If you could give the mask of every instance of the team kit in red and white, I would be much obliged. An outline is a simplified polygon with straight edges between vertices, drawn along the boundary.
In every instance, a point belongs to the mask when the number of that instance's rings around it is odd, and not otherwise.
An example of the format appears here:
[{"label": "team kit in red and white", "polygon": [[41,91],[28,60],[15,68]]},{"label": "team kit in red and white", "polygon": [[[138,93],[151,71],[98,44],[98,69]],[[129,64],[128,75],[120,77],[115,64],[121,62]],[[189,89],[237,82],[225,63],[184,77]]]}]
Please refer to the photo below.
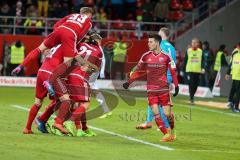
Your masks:
[{"label": "team kit in red and white", "polygon": [[[46,59],[41,67],[38,72],[37,78],[36,91],[36,98],[43,100],[43,98],[47,96],[47,90],[42,83],[47,80],[48,80],[53,70],[60,64],[64,62],[64,57],[74,57],[78,53],[77,46],[81,46],[79,43],[81,39],[83,39],[86,34],[92,26],[91,21],[89,18],[79,14],[72,14],[67,16],[59,21],[54,25],[54,31],[45,39],[43,43],[48,47],[52,47],[50,52],[51,53],[47,55]],[[31,108],[29,113],[28,120],[25,128],[23,132],[26,133],[32,133],[31,128],[33,122],[41,106],[42,105],[34,104]],[[29,62],[37,58],[40,54],[39,50],[36,49],[30,52],[24,61],[21,65],[23,67],[29,65]],[[48,109],[52,112],[47,112],[51,114],[53,113],[52,107],[56,105],[56,100],[53,98],[52,103],[45,109]],[[43,114],[39,118],[49,117],[49,115]],[[72,77],[70,82],[68,83],[72,83],[73,79]],[[85,80],[83,85],[86,85]],[[86,75],[82,75],[83,78]]]},{"label": "team kit in red and white", "polygon": [[[89,83],[90,77],[95,74],[93,82],[97,79],[99,72],[88,72],[82,68],[90,66],[76,62],[68,68],[65,64],[65,58],[73,58],[80,55],[85,61],[95,65],[100,71],[104,55],[101,48],[99,45],[83,42],[81,41],[92,27],[91,20],[89,17],[79,14],[72,14],[63,18],[54,25],[54,31],[49,35],[45,39],[43,43],[47,48],[51,48],[49,52],[47,53],[44,61],[38,72],[35,93],[35,97],[41,101],[48,95],[49,91],[44,83],[49,81],[53,87],[54,85],[55,97],[48,96],[53,100],[46,108],[43,114],[36,118],[38,112],[42,104],[34,103],[29,112],[28,121],[22,133],[29,134],[33,133],[31,129],[33,121],[37,119],[36,123],[42,122],[45,124],[53,113],[58,109],[59,109],[57,117],[55,119],[55,124],[59,124],[63,127],[64,122],[69,119],[74,121],[77,129],[79,129],[79,125],[80,121],[85,121],[82,125],[83,129],[87,129],[86,122],[86,110],[80,105],[75,107],[70,111],[72,115],[67,114],[67,110],[72,106],[72,102],[90,102],[91,88]],[[147,89],[149,105],[156,104],[160,104],[163,106],[171,106],[169,91],[169,86],[167,80],[167,69],[170,69],[173,76],[173,81],[176,87],[178,86],[178,82],[176,78],[174,63],[168,55],[164,53],[157,55],[151,50],[143,55],[138,65],[138,70],[144,70],[147,75]],[[21,65],[23,67],[27,66],[31,60],[36,59],[41,53],[37,48],[36,50],[31,51]],[[60,102],[60,108],[57,107],[60,97],[64,95],[68,93],[71,100],[68,102],[64,100]],[[135,71],[128,81],[130,84],[138,78],[138,71]],[[60,76],[55,77],[58,68],[67,70]],[[66,109],[61,115],[61,107]],[[60,128],[55,127],[63,133]],[[105,100],[100,100],[101,102]]]}]

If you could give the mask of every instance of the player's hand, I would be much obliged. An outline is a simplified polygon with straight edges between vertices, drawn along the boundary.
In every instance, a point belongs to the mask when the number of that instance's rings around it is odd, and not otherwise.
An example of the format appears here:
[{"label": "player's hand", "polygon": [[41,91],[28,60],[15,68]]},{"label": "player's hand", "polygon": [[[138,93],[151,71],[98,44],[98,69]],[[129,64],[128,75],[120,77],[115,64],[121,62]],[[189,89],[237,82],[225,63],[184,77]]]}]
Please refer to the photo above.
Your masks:
[{"label": "player's hand", "polygon": [[203,74],[205,74],[205,69],[202,69],[201,72]]},{"label": "player's hand", "polygon": [[229,81],[228,80],[230,79],[230,75],[226,74],[225,76],[225,80]]},{"label": "player's hand", "polygon": [[11,75],[15,76],[16,75],[20,73],[22,71],[24,67],[20,65],[19,66],[12,70]]},{"label": "player's hand", "polygon": [[179,91],[179,86],[178,86],[176,87],[175,88],[175,94],[174,92],[173,97],[176,97],[178,95]]},{"label": "player's hand", "polygon": [[123,82],[123,87],[124,89],[128,89],[130,84],[128,83],[130,82],[125,82],[124,84]]},{"label": "player's hand", "polygon": [[48,90],[49,95],[53,97],[54,95],[55,97],[55,92],[52,86],[48,81],[44,81],[43,83],[44,87]]}]

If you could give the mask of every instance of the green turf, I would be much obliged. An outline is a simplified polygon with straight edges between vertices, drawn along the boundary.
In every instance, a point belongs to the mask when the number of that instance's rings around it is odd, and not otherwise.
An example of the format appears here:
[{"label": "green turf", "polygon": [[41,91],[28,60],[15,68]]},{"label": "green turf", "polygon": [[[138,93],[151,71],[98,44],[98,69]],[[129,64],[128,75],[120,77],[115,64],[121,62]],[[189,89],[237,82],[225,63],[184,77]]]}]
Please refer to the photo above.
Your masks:
[{"label": "green turf", "polygon": [[[144,121],[147,102],[144,98],[139,98],[134,106],[129,106],[120,99],[117,108],[113,111],[113,115],[109,118],[105,119],[94,119],[89,121],[89,125],[124,135],[130,136],[148,142],[170,147],[174,149],[173,151],[167,151],[151,146],[128,140],[120,137],[97,131],[98,136],[94,137],[77,138],[71,137],[60,137],[51,135],[41,134],[33,126],[34,135],[23,135],[21,132],[25,124],[27,117],[27,112],[19,109],[13,108],[12,105],[18,105],[24,107],[29,108],[33,102],[34,98],[34,88],[14,88],[0,87],[0,155],[0,160],[23,159],[42,159],[46,160],[61,159],[76,159],[80,158],[89,159],[108,159],[121,160],[126,159],[143,160],[153,159],[184,160],[188,159],[195,160],[209,160],[234,159],[238,160],[240,156],[240,114],[232,114],[229,110],[215,109],[199,106],[190,107],[183,101],[187,100],[187,97],[180,96],[172,101],[175,103],[174,110],[176,117],[176,124],[178,139],[172,143],[164,143],[160,142],[162,135],[157,131],[155,126],[151,129],[143,131],[139,131],[135,129],[135,125]],[[216,101],[224,101],[224,98],[217,98]],[[96,106],[97,102],[93,100],[92,106]],[[49,103],[46,100],[45,104]]]}]

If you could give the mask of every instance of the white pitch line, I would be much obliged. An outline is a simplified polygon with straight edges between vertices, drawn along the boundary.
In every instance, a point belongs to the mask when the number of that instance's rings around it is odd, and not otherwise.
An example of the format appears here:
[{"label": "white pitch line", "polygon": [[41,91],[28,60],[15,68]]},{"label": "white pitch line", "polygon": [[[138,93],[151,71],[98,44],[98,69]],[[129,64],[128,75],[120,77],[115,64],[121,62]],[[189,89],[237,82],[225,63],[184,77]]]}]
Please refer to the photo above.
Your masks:
[{"label": "white pitch line", "polygon": [[[172,151],[176,149],[165,146],[157,144],[156,144],[149,142],[145,141],[132,137],[120,134],[113,132],[103,129],[92,126],[90,126],[88,127],[94,130],[102,132],[108,134],[115,136],[116,136],[126,139],[130,141],[132,141],[140,143],[154,147],[164,150]],[[12,105],[10,106],[21,110],[28,111],[29,111],[29,109],[18,105]],[[40,111],[39,113],[41,113]]]},{"label": "white pitch line", "polygon": [[[157,144],[152,143],[138,139],[136,139],[136,138],[124,135],[109,131],[108,131],[104,129],[99,128],[91,126],[88,127],[94,130],[108,134],[115,136],[116,136],[132,141],[140,143],[154,147],[165,150],[173,151],[173,150],[177,151],[194,152],[207,152],[220,153],[225,152],[223,153],[235,154],[239,154],[240,152],[232,151],[228,151],[212,150],[205,150],[189,149],[191,150],[187,149],[186,150],[182,149],[175,149],[165,146],[164,146]],[[18,105],[10,105],[13,107],[21,110],[28,111],[29,111],[29,109]],[[51,116],[54,117],[56,116]],[[40,111],[39,113],[41,113]]]}]

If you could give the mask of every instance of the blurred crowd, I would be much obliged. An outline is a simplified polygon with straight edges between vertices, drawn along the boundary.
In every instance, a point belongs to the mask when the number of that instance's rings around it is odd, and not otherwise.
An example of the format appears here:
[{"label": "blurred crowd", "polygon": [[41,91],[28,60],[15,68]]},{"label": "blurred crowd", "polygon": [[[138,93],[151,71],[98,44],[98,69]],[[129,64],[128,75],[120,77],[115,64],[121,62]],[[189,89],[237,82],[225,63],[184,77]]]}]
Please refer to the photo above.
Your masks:
[{"label": "blurred crowd", "polygon": [[[125,20],[130,21],[153,22],[175,22],[183,18],[185,13],[191,11],[195,8],[200,6],[208,0],[139,0],[16,0],[0,0],[0,16],[16,16],[17,21],[15,25],[21,26],[28,27],[27,29],[17,29],[15,34],[31,34],[35,35],[44,34],[43,29],[36,29],[36,27],[40,28],[45,26],[44,17],[53,18],[61,18],[71,13],[78,12],[80,7],[85,6],[89,6],[95,8],[96,14],[93,18],[102,22],[98,24],[98,28],[100,24],[102,28],[107,27],[106,22],[108,20]],[[14,24],[13,19],[7,18],[0,18],[0,24],[5,25],[9,25]],[[11,28],[7,27],[1,27],[0,33],[11,33]],[[210,0],[215,1],[222,5],[221,2],[226,0]],[[203,12],[208,8],[202,7]],[[30,18],[24,19],[19,17],[28,17]],[[36,17],[38,18],[32,18],[29,17]],[[117,29],[118,26],[114,27]],[[145,28],[148,29],[153,29],[151,28]],[[134,26],[135,30],[137,28]]]}]

